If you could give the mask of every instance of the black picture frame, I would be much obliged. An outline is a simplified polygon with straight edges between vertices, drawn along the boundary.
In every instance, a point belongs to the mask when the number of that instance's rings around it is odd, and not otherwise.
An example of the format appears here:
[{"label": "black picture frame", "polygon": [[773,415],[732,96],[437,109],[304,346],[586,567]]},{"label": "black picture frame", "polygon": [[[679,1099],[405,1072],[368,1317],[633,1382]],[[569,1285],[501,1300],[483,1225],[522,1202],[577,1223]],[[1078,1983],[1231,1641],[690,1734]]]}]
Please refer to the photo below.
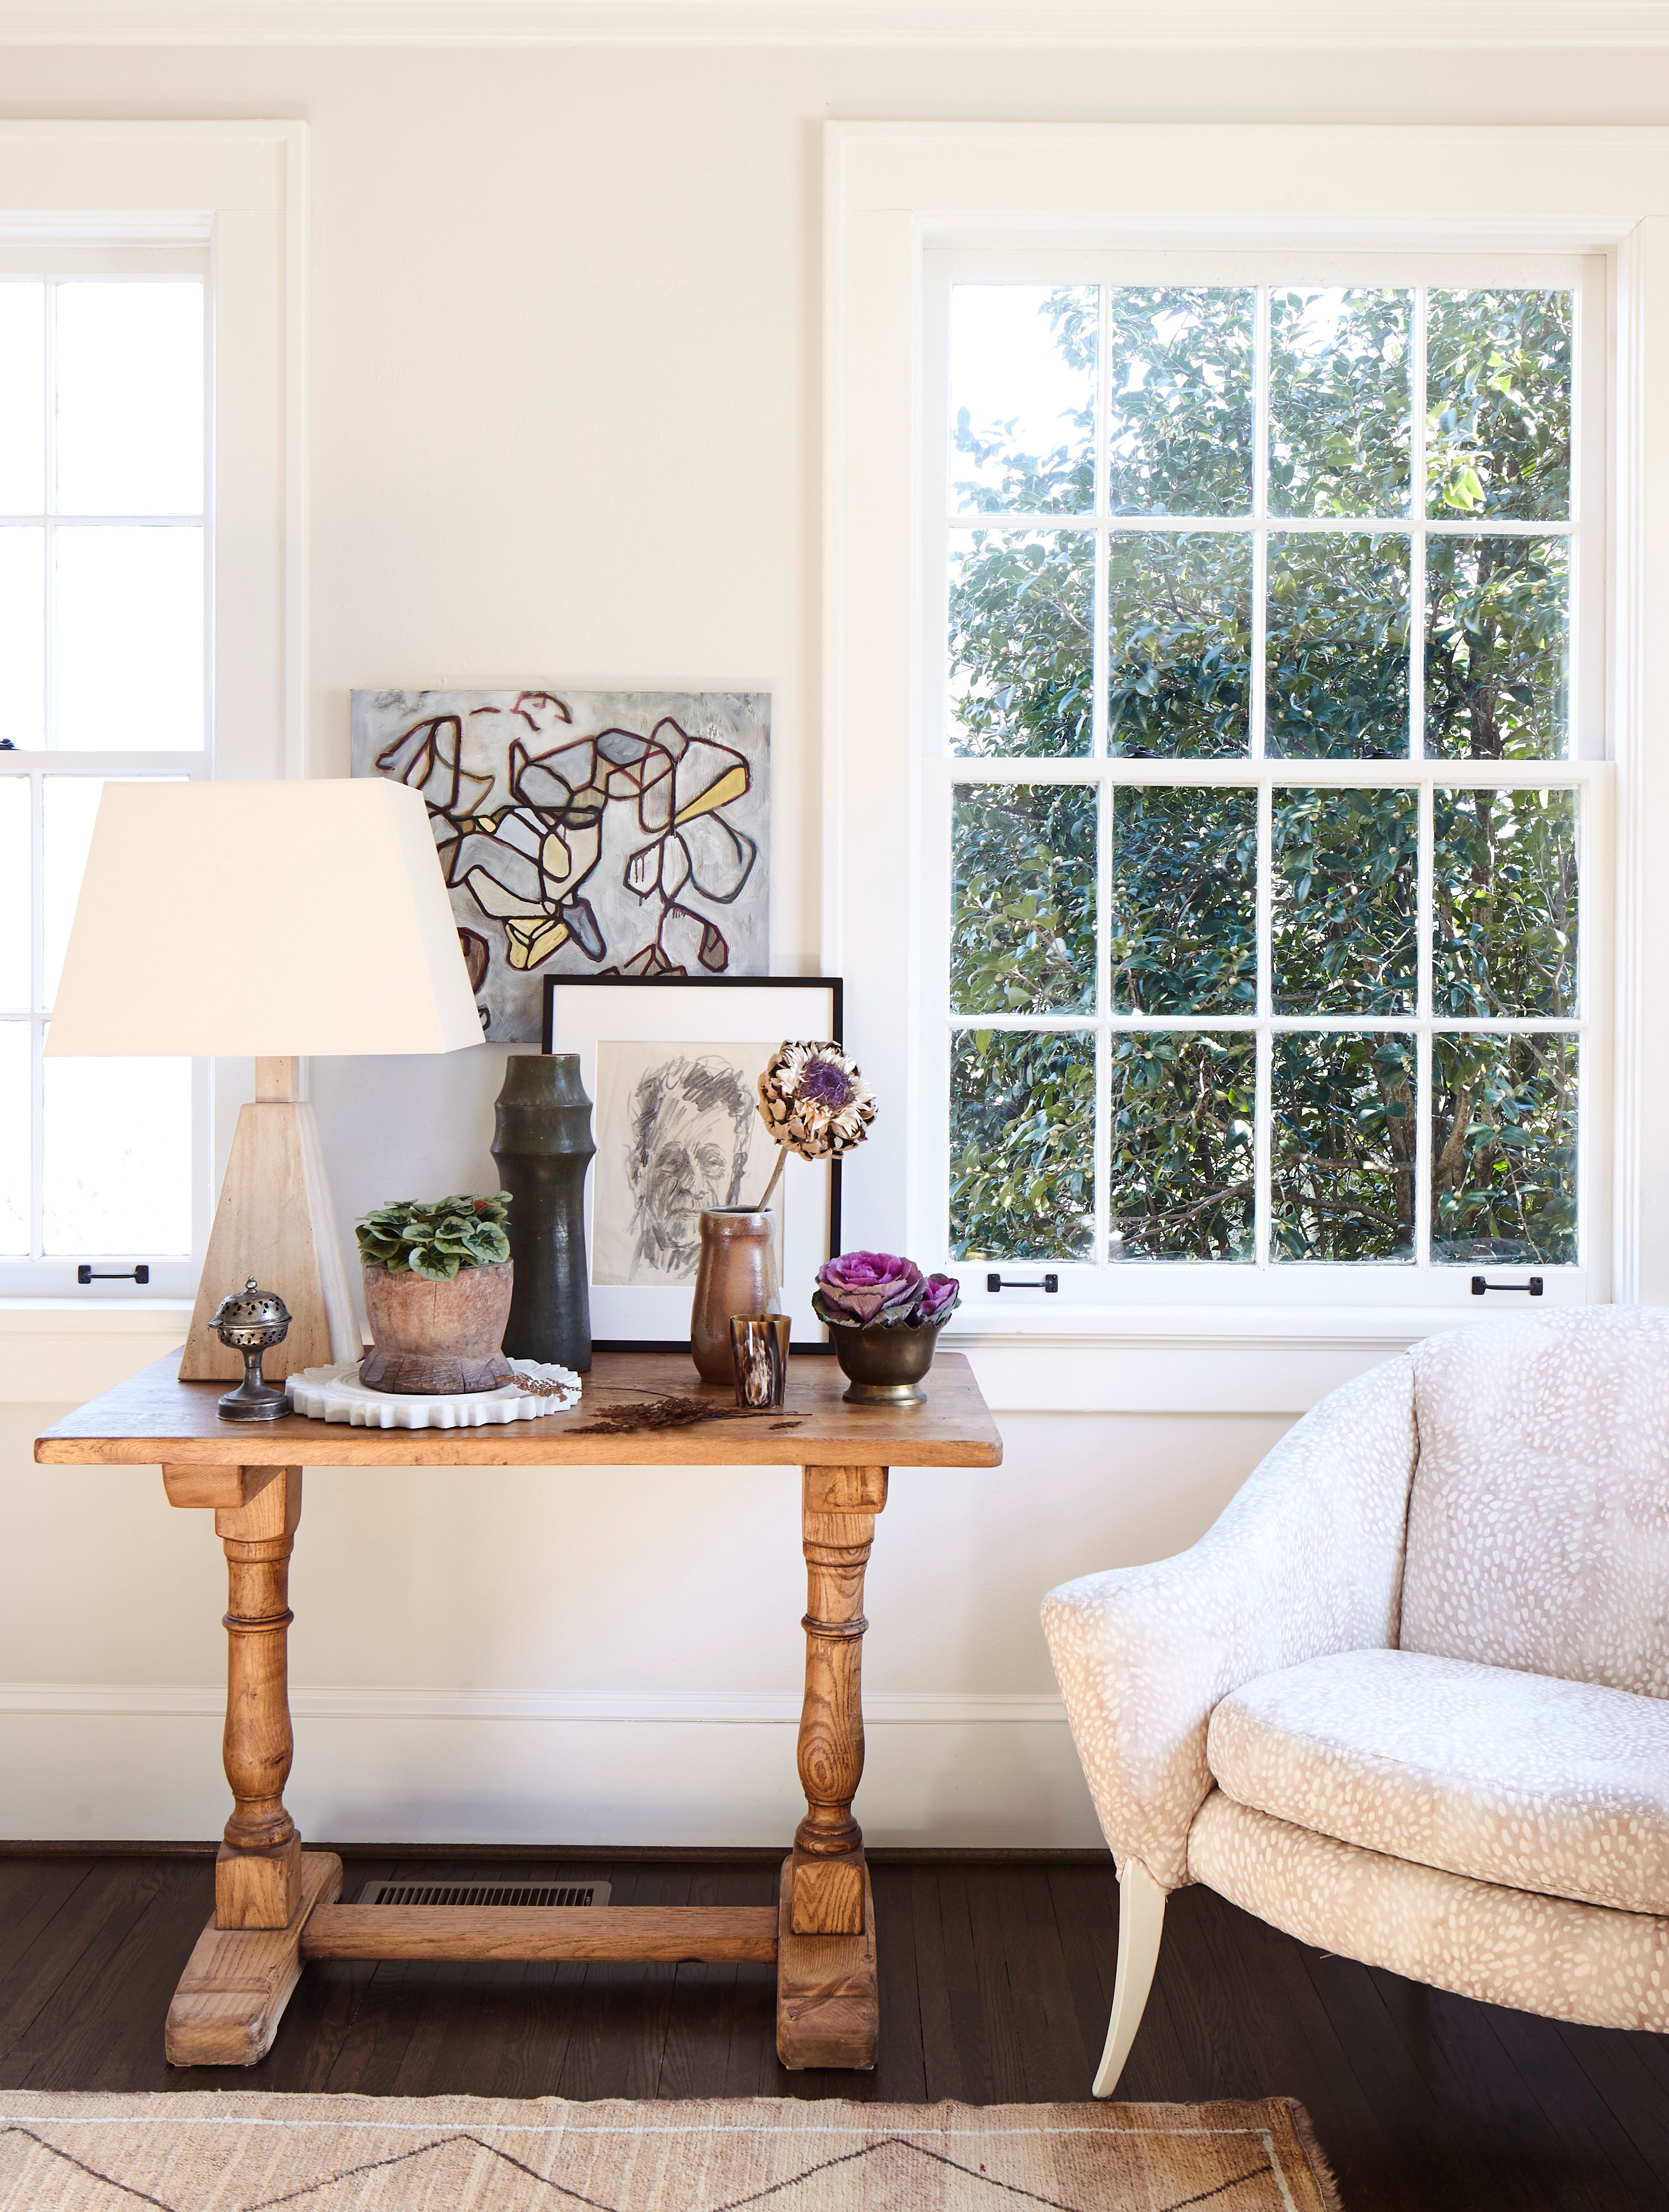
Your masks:
[{"label": "black picture frame", "polygon": [[[828,1022],[822,1033],[835,1044],[844,1045],[844,979],[828,975],[665,976],[643,977],[561,974],[543,978],[541,1047],[545,1053],[574,1048],[558,1036],[557,1005],[560,993],[611,988],[635,995],[671,991],[715,994],[776,990],[819,990],[828,994]],[[594,1335],[594,1349],[604,1352],[673,1352],[687,1349],[687,1332],[681,1335]],[[840,1160],[835,1158],[819,1169],[827,1178],[825,1259],[833,1259],[841,1250],[842,1173]],[[796,1335],[792,1346],[794,1354],[833,1356],[827,1332],[813,1320],[809,1325],[819,1332],[815,1339]],[[595,1261],[588,1212],[587,1248],[588,1272]],[[596,1326],[596,1288],[588,1279]],[[717,1035],[707,1026],[703,1034]]]}]

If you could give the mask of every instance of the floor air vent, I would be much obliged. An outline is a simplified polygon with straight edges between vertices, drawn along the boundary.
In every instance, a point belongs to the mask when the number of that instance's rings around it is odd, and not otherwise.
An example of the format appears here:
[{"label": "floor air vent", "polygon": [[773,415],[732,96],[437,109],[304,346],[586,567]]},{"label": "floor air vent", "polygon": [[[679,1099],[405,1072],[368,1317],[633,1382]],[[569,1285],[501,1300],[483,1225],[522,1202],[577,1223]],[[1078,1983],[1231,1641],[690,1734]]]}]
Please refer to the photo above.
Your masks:
[{"label": "floor air vent", "polygon": [[417,1881],[382,1881],[367,1883],[360,1893],[359,1903],[369,1905],[423,1906],[586,1907],[607,1905],[612,1887],[608,1881],[564,1882]]}]

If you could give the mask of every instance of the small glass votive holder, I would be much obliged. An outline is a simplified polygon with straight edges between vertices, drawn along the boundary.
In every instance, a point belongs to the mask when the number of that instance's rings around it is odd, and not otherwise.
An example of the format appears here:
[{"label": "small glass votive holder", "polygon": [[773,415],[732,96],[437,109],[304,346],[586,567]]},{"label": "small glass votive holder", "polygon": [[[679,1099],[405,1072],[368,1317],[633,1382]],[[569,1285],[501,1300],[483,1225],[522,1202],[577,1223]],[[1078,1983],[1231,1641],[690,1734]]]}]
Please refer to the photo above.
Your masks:
[{"label": "small glass votive holder", "polygon": [[729,1322],[737,1405],[744,1410],[780,1410],[784,1404],[791,1322],[789,1315],[765,1314],[733,1316]]}]

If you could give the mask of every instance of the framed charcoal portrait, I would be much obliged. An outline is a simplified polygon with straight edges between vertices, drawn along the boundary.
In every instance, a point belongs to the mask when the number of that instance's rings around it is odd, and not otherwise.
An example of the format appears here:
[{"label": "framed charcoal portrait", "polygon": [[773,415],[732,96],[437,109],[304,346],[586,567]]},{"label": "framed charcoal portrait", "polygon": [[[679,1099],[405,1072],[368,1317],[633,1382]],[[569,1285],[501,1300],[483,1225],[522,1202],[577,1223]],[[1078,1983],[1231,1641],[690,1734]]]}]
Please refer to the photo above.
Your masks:
[{"label": "framed charcoal portrait", "polygon": [[[757,1079],[784,1039],[843,1041],[843,994],[840,979],[757,976],[612,979],[557,975],[544,978],[543,1049],[576,1054],[593,1106],[596,1153],[588,1182],[586,1225],[593,1339],[601,1349],[674,1348],[687,1344],[702,1210],[756,1202],[770,1179],[778,1152],[758,1109]],[[793,1316],[792,1345],[805,1350],[826,1345],[826,1333],[810,1306],[816,1270],[840,1249],[840,1164],[789,1158],[771,1202],[780,1214],[784,1310]]]}]

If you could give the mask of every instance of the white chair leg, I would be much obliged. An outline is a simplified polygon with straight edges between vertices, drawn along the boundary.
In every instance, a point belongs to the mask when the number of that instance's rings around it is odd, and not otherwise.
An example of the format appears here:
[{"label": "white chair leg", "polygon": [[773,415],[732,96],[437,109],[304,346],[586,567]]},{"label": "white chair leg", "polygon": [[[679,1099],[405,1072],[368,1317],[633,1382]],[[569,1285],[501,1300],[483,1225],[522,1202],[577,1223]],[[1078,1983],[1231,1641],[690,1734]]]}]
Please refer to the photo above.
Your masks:
[{"label": "white chair leg", "polygon": [[1121,1869],[1118,1950],[1114,2001],[1106,2045],[1092,2087],[1096,2098],[1110,2098],[1117,2087],[1139,2028],[1151,1987],[1160,1946],[1166,1893],[1140,1862],[1130,1857]]}]

